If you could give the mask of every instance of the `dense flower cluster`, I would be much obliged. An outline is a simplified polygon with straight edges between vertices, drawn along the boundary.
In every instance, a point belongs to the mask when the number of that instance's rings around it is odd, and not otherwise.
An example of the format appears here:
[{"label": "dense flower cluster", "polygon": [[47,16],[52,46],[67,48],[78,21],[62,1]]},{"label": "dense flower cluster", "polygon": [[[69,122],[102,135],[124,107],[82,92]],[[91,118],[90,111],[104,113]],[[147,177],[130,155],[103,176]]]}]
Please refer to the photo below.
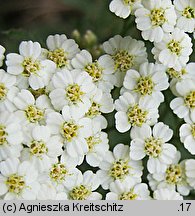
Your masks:
[{"label": "dense flower cluster", "polygon": [[[49,35],[46,41],[47,47],[43,48],[38,42],[22,41],[19,46],[19,52],[5,54],[5,48],[0,45],[0,102],[0,198],[6,200],[10,199],[55,200],[97,200],[101,199],[114,200],[182,200],[184,196],[188,196],[191,190],[195,189],[195,160],[191,158],[181,161],[181,153],[171,141],[174,132],[170,127],[159,120],[159,106],[166,100],[162,92],[170,87],[175,97],[170,103],[170,107],[177,116],[185,121],[179,129],[180,140],[191,155],[195,155],[195,62],[188,63],[189,57],[192,52],[192,40],[188,33],[195,33],[195,4],[193,0],[124,0],[112,0],[110,4],[110,10],[120,17],[127,18],[130,14],[135,16],[135,22],[144,40],[148,40],[154,44],[152,52],[156,61],[152,63],[148,61],[145,43],[127,36],[116,35],[102,44],[104,54],[95,60],[88,50],[80,50],[78,44],[72,39],[68,39],[64,34]],[[115,127],[119,133],[129,132],[129,142],[124,144],[119,143],[112,149],[105,131],[108,125],[105,114],[115,111]],[[116,88],[120,88],[120,96],[114,101],[112,91]],[[80,168],[84,164],[88,164],[86,171],[82,172]],[[105,197],[98,191],[99,186],[105,191]],[[142,179],[144,171],[147,175],[147,179]]]}]

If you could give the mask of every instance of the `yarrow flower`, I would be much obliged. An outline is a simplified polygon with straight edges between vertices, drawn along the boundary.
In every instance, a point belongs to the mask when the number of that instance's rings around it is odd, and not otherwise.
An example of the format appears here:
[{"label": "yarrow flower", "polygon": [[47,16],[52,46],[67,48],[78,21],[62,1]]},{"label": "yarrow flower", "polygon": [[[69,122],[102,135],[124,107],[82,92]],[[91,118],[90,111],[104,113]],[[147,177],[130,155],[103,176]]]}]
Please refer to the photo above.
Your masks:
[{"label": "yarrow flower", "polygon": [[106,194],[106,200],[149,200],[151,199],[149,195],[150,194],[147,184],[143,183],[132,185],[127,181],[122,182],[118,180],[115,180],[117,181],[111,183],[110,186],[110,192]]},{"label": "yarrow flower", "polygon": [[187,123],[194,122],[195,120],[195,108],[194,110],[195,104],[195,84],[193,80],[191,79],[186,79],[176,84],[176,89],[179,94],[179,97],[176,98],[171,101],[170,106],[174,113],[180,118],[184,118],[184,119]]},{"label": "yarrow flower", "polygon": [[62,144],[61,140],[59,136],[52,136],[49,127],[45,126],[36,126],[32,128],[31,133],[30,135],[29,133],[28,139],[26,139],[24,144],[26,145],[22,152],[22,161],[27,160],[31,162],[39,172],[42,172],[46,170],[50,167],[51,163],[53,163],[57,161],[57,157],[61,155],[63,151],[62,150],[63,142]]},{"label": "yarrow flower", "polygon": [[59,35],[60,34],[57,34],[53,35],[49,35],[46,41],[47,46],[49,50],[44,50],[43,52],[43,56],[44,54],[46,58],[54,62],[57,68],[60,69],[66,68],[71,69],[71,60],[79,51],[78,45],[76,43],[73,39],[68,39],[65,34]]},{"label": "yarrow flower", "polygon": [[194,32],[195,26],[195,2],[192,0],[175,0],[173,1],[177,15],[177,27],[185,31],[190,33]]},{"label": "yarrow flower", "polygon": [[180,194],[185,196],[189,195],[191,188],[187,182],[187,180],[185,172],[185,161],[181,161],[179,164],[179,161],[181,157],[180,152],[178,152],[173,160],[172,164],[168,165],[167,170],[166,168],[165,172],[161,171],[160,173],[149,174],[148,177],[150,187],[154,190],[162,188],[166,188],[171,190],[175,190],[180,193]]},{"label": "yarrow flower", "polygon": [[116,85],[117,87],[121,87],[123,82],[126,71],[130,69],[138,69],[140,65],[141,64],[147,61],[147,56],[145,44],[141,41],[138,41],[134,39],[129,36],[124,37],[124,38],[119,35],[117,35],[102,44],[105,52],[111,56],[114,61],[115,67]]},{"label": "yarrow flower", "polygon": [[195,155],[195,124],[193,123],[190,124],[188,123],[184,124],[180,127],[180,139],[182,143],[183,143],[185,148],[193,155]]},{"label": "yarrow flower", "polygon": [[123,86],[133,94],[137,94],[139,98],[140,97],[151,96],[157,104],[159,104],[164,101],[164,97],[161,91],[166,89],[169,87],[168,78],[165,72],[165,68],[161,65],[156,65],[152,63],[143,63],[140,67],[139,72],[135,70],[128,70],[125,76]]},{"label": "yarrow flower", "polygon": [[173,31],[173,32],[165,34],[161,42],[156,43],[155,41],[154,43],[154,47],[152,50],[152,52],[156,61],[159,62],[168,67],[173,68],[176,70],[181,70],[189,60],[189,57],[192,52],[192,46],[191,39],[184,31],[177,28],[176,27]]},{"label": "yarrow flower", "polygon": [[16,77],[11,75],[7,73],[2,69],[0,69],[0,111],[4,111],[7,110],[11,112],[15,111],[16,109],[15,105],[13,103],[14,98],[18,91],[19,91],[17,87],[16,86]]},{"label": "yarrow flower", "polygon": [[38,173],[37,171],[30,162],[27,161],[21,162],[16,158],[14,156],[13,158],[9,158],[4,161],[3,160],[0,164],[0,172],[1,170],[0,179],[0,196],[3,196],[3,199],[6,200],[25,199],[23,200],[35,200],[40,186],[38,182],[37,181]]},{"label": "yarrow flower", "polygon": [[47,114],[50,112],[53,112],[53,110],[50,102],[47,96],[46,95],[42,95],[35,99],[33,95],[30,91],[23,89],[19,92],[18,92],[13,100],[14,105],[16,106],[18,110],[16,110],[15,115],[16,115],[20,118],[20,122],[25,126],[27,126],[35,124],[41,124],[41,125],[45,124]]},{"label": "yarrow flower", "polygon": [[87,137],[85,139],[87,143],[88,147],[88,151],[86,154],[86,161],[90,166],[95,167],[99,166],[100,164],[103,160],[107,153],[109,149],[109,145],[108,142],[109,142],[107,133],[106,133],[100,130],[102,129],[101,125],[100,127],[98,122],[92,122],[92,127],[91,134]]},{"label": "yarrow flower", "polygon": [[163,188],[159,189],[155,191],[154,190],[153,196],[155,200],[183,200],[183,198],[179,193],[174,190],[171,190],[166,188]]},{"label": "yarrow flower", "polygon": [[112,0],[109,6],[110,11],[114,13],[118,16],[125,19],[126,18],[131,14],[133,14],[136,9],[140,7],[141,7],[141,0]]},{"label": "yarrow flower", "polygon": [[60,136],[69,155],[73,157],[84,156],[88,151],[89,148],[87,142],[85,138],[89,137],[91,134],[91,129],[92,125],[91,119],[85,117],[79,113],[73,112],[71,112],[71,110],[69,106],[64,106],[63,110],[62,111],[62,116],[60,113],[54,112],[48,114],[48,117],[46,121],[47,125],[50,129],[52,134]]},{"label": "yarrow flower", "polygon": [[67,190],[68,198],[71,200],[99,200],[103,197],[102,196],[99,192],[93,192],[99,187],[100,181],[97,176],[96,174],[95,174],[91,171],[87,171],[82,174],[84,175],[79,176],[71,187],[70,186],[65,190]]},{"label": "yarrow flower", "polygon": [[115,113],[116,125],[116,129],[120,132],[124,132],[128,131],[131,127],[135,127],[136,126],[140,127],[145,123],[150,124],[148,125],[153,125],[156,123],[159,116],[158,112],[157,105],[153,99],[151,98],[146,97],[138,99],[138,97],[134,96],[130,93],[126,92],[118,98],[115,102],[115,108],[117,111],[116,115]]},{"label": "yarrow flower", "polygon": [[194,79],[195,71],[195,63],[193,62],[187,64],[180,70],[176,70],[173,68],[167,68],[167,70],[166,71],[170,78],[171,79],[170,84],[170,89],[175,96],[179,96],[179,93],[177,92],[176,85],[177,83],[183,81],[181,80],[190,79]]},{"label": "yarrow flower", "polygon": [[52,61],[48,60],[42,59],[41,54],[41,47],[39,43],[38,42],[26,41],[22,41],[19,47],[19,53],[21,54],[12,53],[8,53],[6,62],[7,68],[7,72],[13,75],[15,75],[22,76],[24,81],[29,83],[30,87],[36,90],[40,88],[42,88],[49,84],[49,81],[52,74],[55,70],[55,65]]},{"label": "yarrow flower", "polygon": [[135,11],[135,15],[136,17],[135,21],[137,24],[137,28],[142,31],[142,36],[144,40],[148,40],[152,42],[161,42],[163,38],[165,33],[168,33],[173,31],[176,23],[176,14],[174,8],[171,1],[163,0],[156,1],[152,0],[143,0],[142,3],[143,7],[140,8]]},{"label": "yarrow flower", "polygon": [[122,181],[120,182],[127,181],[131,184],[140,183],[141,181],[142,169],[143,169],[141,161],[133,161],[129,156],[129,146],[125,146],[124,144],[118,144],[113,148],[113,153],[111,152],[110,151],[106,153],[106,156],[100,164],[99,167],[101,168],[97,172],[98,177],[102,180],[101,184],[104,189],[108,189],[109,188],[111,183],[116,181],[117,180]]},{"label": "yarrow flower", "polygon": [[111,56],[107,55],[100,56],[100,58],[94,61],[93,62],[92,57],[90,53],[86,50],[83,50],[74,57],[71,62],[73,67],[76,69],[80,69],[87,72],[92,78],[93,83],[99,88],[108,93],[113,89],[116,82],[116,80],[114,76],[113,75],[115,67],[114,62],[114,61]]},{"label": "yarrow flower", "polygon": [[54,89],[50,92],[49,96],[51,100],[51,102],[56,110],[62,110],[62,108],[66,105],[70,105],[68,106],[75,108],[73,109],[77,109],[78,112],[86,112],[89,108],[91,104],[90,99],[93,95],[94,94],[95,86],[92,82],[92,79],[87,73],[80,70],[73,70],[71,71],[64,69],[55,74],[52,79],[52,83],[54,87]]},{"label": "yarrow flower", "polygon": [[187,161],[186,159],[185,165],[187,180],[187,181],[192,188],[195,189],[195,160],[193,159],[188,159]]},{"label": "yarrow flower", "polygon": [[23,137],[22,128],[20,124],[20,119],[17,118],[14,114],[7,111],[2,111],[4,112],[0,112],[0,162],[7,159],[9,157],[19,157],[20,155],[20,153],[23,147],[22,148]]},{"label": "yarrow flower", "polygon": [[152,130],[149,125],[143,123],[142,127],[136,127],[132,128],[131,132],[131,136],[132,140],[130,144],[130,157],[134,160],[140,160],[147,156],[149,157],[147,164],[147,168],[150,173],[157,173],[164,172],[169,164],[171,164],[175,156],[176,152],[176,148],[172,144],[166,143],[166,142],[170,140],[173,135],[173,132],[168,126],[161,122],[155,124]]}]

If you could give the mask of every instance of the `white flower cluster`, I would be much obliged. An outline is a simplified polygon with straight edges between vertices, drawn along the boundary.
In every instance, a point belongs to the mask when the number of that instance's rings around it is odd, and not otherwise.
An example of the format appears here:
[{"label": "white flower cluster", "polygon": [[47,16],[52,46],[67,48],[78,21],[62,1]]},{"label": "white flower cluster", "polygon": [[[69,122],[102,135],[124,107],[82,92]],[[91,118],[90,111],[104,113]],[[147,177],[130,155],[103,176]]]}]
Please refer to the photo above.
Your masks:
[{"label": "white flower cluster", "polygon": [[[129,36],[123,38],[116,36],[104,44],[104,48],[106,52],[120,48],[120,53],[127,53],[123,57],[123,75],[120,96],[115,102],[115,107],[116,111],[115,117],[117,130],[122,133],[126,132],[130,130],[130,159],[138,162],[147,156],[147,168],[148,174],[147,178],[149,183],[150,188],[153,192],[153,199],[179,199],[190,194],[190,190],[195,189],[195,160],[191,159],[181,160],[181,154],[174,145],[167,142],[173,138],[173,131],[166,125],[162,122],[158,122],[159,114],[158,109],[160,105],[164,100],[163,90],[170,88],[176,98],[171,101],[170,106],[173,111],[179,118],[183,118],[185,122],[180,128],[179,133],[181,141],[186,149],[195,156],[195,62],[188,63],[192,51],[192,39],[188,33],[195,33],[195,2],[192,0],[137,0],[133,1],[129,0],[112,0],[110,4],[110,10],[118,16],[125,19],[131,14],[135,16],[135,21],[137,29],[141,31],[142,38],[147,41],[153,42],[152,54],[154,55],[155,63],[149,63],[145,57],[147,57],[146,50],[143,43],[142,48],[137,45],[137,50],[132,52],[128,47],[133,47],[135,43],[131,44]],[[136,52],[140,53],[138,57]],[[135,61],[138,58],[140,62]]]},{"label": "white flower cluster", "polygon": [[[65,35],[50,35],[46,41],[47,49],[43,49],[38,42],[26,41],[21,42],[19,49],[19,54],[15,53],[9,53],[6,57],[6,70],[0,69],[0,197],[3,199],[35,199],[43,200],[48,199],[71,199],[75,200],[94,199],[101,199],[102,195],[97,192],[92,192],[99,187],[101,182],[96,174],[89,170],[83,173],[79,170],[78,166],[82,164],[84,160],[92,167],[98,167],[108,152],[109,148],[107,134],[101,130],[107,128],[107,120],[102,114],[114,111],[113,99],[110,93],[116,83],[114,74],[114,60],[108,55],[104,55],[94,62],[90,53],[85,50],[80,51],[75,41],[66,37]],[[1,66],[3,63],[5,49],[1,47]]]},{"label": "white flower cluster", "polygon": [[[69,39],[64,35],[49,35],[46,41],[47,48],[42,48],[38,42],[22,41],[19,47],[19,53],[10,53],[5,56],[5,48],[0,45],[0,67],[5,68],[0,70],[0,199],[61,200],[97,200],[101,199],[114,200],[181,200],[195,188],[195,159],[181,160],[181,154],[174,144],[169,143],[173,136],[173,130],[167,125],[159,121],[159,107],[165,100],[162,92],[170,87],[176,98],[171,101],[170,107],[179,118],[183,118],[185,122],[180,129],[180,138],[185,147],[191,154],[195,156],[195,63],[188,63],[189,57],[192,52],[192,42],[188,33],[193,33],[195,28],[195,6],[193,0],[160,0],[113,0],[110,4],[110,10],[122,18],[126,18],[131,14],[135,15],[135,20],[138,29],[142,31],[142,39],[154,42],[153,52],[155,63],[148,62],[146,47],[144,42],[134,39],[129,36],[124,37],[117,35],[104,42],[102,46],[105,54],[94,60],[88,50],[80,50],[77,44],[73,39]],[[119,143],[112,149],[105,131],[108,125],[105,114],[115,111],[115,126],[119,133],[129,132],[129,142],[124,144]],[[120,96],[114,102],[112,92],[113,88],[120,88]],[[99,192],[104,190],[105,197]],[[142,178],[147,172],[147,179]],[[87,167],[83,173],[83,166]]]}]

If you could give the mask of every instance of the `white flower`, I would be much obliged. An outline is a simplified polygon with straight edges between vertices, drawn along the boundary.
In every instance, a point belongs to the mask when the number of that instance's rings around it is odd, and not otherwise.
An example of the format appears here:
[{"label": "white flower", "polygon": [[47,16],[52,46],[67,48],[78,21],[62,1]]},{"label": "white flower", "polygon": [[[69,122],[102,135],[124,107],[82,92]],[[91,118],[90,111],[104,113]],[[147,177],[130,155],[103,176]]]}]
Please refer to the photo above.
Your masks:
[{"label": "white flower", "polygon": [[80,164],[79,158],[74,158],[68,155],[66,151],[61,155],[60,160],[50,165],[50,167],[43,173],[39,176],[39,181],[42,185],[43,184],[46,182],[50,182],[58,192],[63,191],[64,191],[64,187],[68,185],[71,186],[72,186],[73,182],[75,182],[79,175],[83,175],[82,174],[76,167],[79,163]]},{"label": "white flower", "polygon": [[165,70],[164,66],[151,63],[143,63],[140,67],[139,72],[135,70],[128,70],[125,76],[123,85],[126,89],[130,90],[131,93],[136,93],[140,97],[151,96],[156,102],[156,103],[160,105],[160,103],[164,101],[164,97],[161,91],[165,90],[169,87],[168,78],[165,72]]},{"label": "white flower", "polygon": [[98,122],[101,124],[101,128],[104,129],[107,127],[107,122],[106,118],[101,114],[104,113],[109,113],[113,111],[114,110],[114,106],[112,96],[110,93],[105,93],[100,89],[96,89],[95,93],[94,91],[94,96],[90,98],[91,104],[91,105],[85,114],[86,117],[90,118],[94,121]]},{"label": "white flower", "polygon": [[92,78],[93,83],[99,88],[103,90],[104,92],[108,92],[109,93],[114,87],[116,80],[115,81],[115,76],[113,75],[115,68],[114,61],[110,55],[104,55],[100,56],[98,60],[94,61],[93,62],[92,57],[90,53],[86,50],[83,50],[74,57],[71,62],[74,68],[77,69],[81,69],[82,71],[86,71]]},{"label": "white flower", "polygon": [[60,135],[63,140],[63,142],[67,151],[70,156],[75,157],[81,156],[84,157],[84,154],[88,152],[88,146],[85,138],[91,135],[91,119],[84,117],[78,112],[72,112],[69,106],[64,106],[63,110],[62,111],[62,116],[61,114],[56,112],[50,113],[48,114],[47,123],[48,127],[50,127],[52,134]]},{"label": "white flower", "polygon": [[187,182],[186,180],[185,167],[185,161],[181,161],[179,164],[179,161],[181,156],[179,151],[171,165],[169,165],[165,171],[166,172],[155,173],[151,176],[153,177],[149,177],[149,186],[150,184],[150,180],[152,180],[151,183],[151,189],[153,186],[153,191],[155,187],[155,189],[166,188],[172,190],[177,190],[180,194],[185,196],[189,195],[191,188]]},{"label": "white flower", "polygon": [[37,195],[37,200],[67,200],[67,196],[66,192],[62,191],[60,192],[59,193],[56,189],[54,185],[53,186],[51,182],[45,182],[40,185],[40,188]]},{"label": "white flower", "polygon": [[136,9],[140,7],[141,7],[141,0],[112,0],[109,6],[110,11],[114,13],[118,16],[125,19],[126,18],[131,14],[133,14]]},{"label": "white flower", "polygon": [[159,189],[155,191],[154,190],[153,197],[156,200],[183,200],[183,198],[179,193],[174,190],[171,190],[166,188],[162,188],[160,189]]},{"label": "white flower", "polygon": [[175,156],[176,152],[176,148],[172,144],[166,143],[166,142],[170,140],[173,135],[173,132],[168,126],[161,122],[155,124],[152,130],[149,125],[143,123],[142,127],[136,127],[132,128],[130,133],[132,139],[130,147],[130,157],[134,160],[140,160],[144,158],[145,156],[149,156],[149,158],[147,162],[147,168],[150,173],[156,173],[165,172],[167,165],[171,164]]},{"label": "white flower", "polygon": [[36,126],[32,128],[31,133],[30,135],[29,133],[29,140],[26,140],[24,144],[26,145],[22,152],[22,160],[27,160],[31,162],[39,172],[42,172],[48,170],[52,163],[54,163],[57,161],[57,157],[61,155],[63,151],[62,148],[63,144],[60,137],[58,136],[52,136],[49,127],[45,126]]},{"label": "white flower", "polygon": [[185,165],[186,171],[187,181],[191,187],[193,187],[194,190],[195,188],[195,160],[193,159],[188,159],[187,161],[186,159]]},{"label": "white flower", "polygon": [[168,33],[164,35],[163,39],[161,42],[157,43],[154,42],[154,47],[152,50],[153,55],[154,53],[154,58],[159,62],[168,67],[173,68],[176,70],[181,70],[189,60],[189,56],[192,52],[192,47],[191,38],[183,31],[177,28],[175,28],[173,32],[168,34]]},{"label": "white flower", "polygon": [[57,34],[55,35],[49,35],[46,41],[47,46],[49,50],[44,53],[48,59],[53,61],[56,65],[57,68],[61,69],[66,67],[67,68],[71,68],[71,60],[79,51],[78,45],[77,45],[73,39],[67,39],[66,35],[62,34],[62,35]]},{"label": "white flower", "polygon": [[174,113],[180,118],[184,118],[185,121],[189,123],[191,123],[191,121],[195,122],[195,84],[194,80],[190,79],[186,79],[179,82],[176,85],[176,89],[179,94],[179,97],[176,98],[171,101],[170,106]]},{"label": "white flower", "polygon": [[20,155],[20,153],[23,147],[22,148],[23,135],[21,131],[21,126],[19,123],[19,119],[12,113],[5,111],[4,112],[0,112],[0,161],[7,159],[9,157],[19,157]]},{"label": "white flower", "polygon": [[78,109],[78,113],[83,111],[85,113],[89,108],[91,104],[90,99],[90,97],[94,94],[92,94],[95,89],[95,85],[93,84],[92,79],[87,73],[77,69],[71,71],[64,69],[55,74],[52,79],[52,81],[54,88],[49,95],[51,102],[53,105],[55,109],[60,110],[66,105],[68,105],[74,109]]},{"label": "white flower", "polygon": [[41,57],[41,47],[39,43],[38,42],[26,41],[22,41],[19,47],[19,53],[21,54],[12,53],[8,54],[7,57],[6,63],[7,67],[7,72],[14,75],[19,75],[23,77],[24,81],[27,79],[29,83],[30,87],[36,90],[40,88],[42,88],[48,85],[50,78],[52,74],[55,70],[55,64],[51,61],[47,60],[43,60]]},{"label": "white flower", "polygon": [[143,6],[135,11],[135,15],[136,17],[135,21],[137,24],[137,28],[142,31],[142,36],[144,40],[148,40],[152,42],[158,42],[162,41],[164,34],[165,33],[172,32],[176,23],[176,14],[174,8],[171,1],[169,0],[157,0],[159,1],[151,0],[143,0],[142,2]]},{"label": "white flower", "polygon": [[32,124],[44,124],[48,113],[53,111],[48,97],[45,95],[43,95],[39,96],[36,100],[30,91],[23,89],[16,95],[16,96],[13,101],[15,105],[18,109],[15,113],[20,119],[20,120],[24,127],[25,126]]},{"label": "white flower", "polygon": [[195,124],[191,124],[187,123],[181,126],[179,131],[180,133],[179,132],[181,142],[184,143],[184,147],[193,155],[195,155]]},{"label": "white flower", "polygon": [[12,112],[17,109],[16,108],[14,104],[13,105],[13,100],[15,96],[18,91],[17,87],[16,86],[16,77],[5,72],[4,70],[0,69],[0,111],[4,111],[6,110]]},{"label": "white flower", "polygon": [[131,185],[130,182],[126,181],[120,182],[122,181],[117,180],[116,181],[111,183],[110,186],[110,192],[106,194],[106,200],[149,200],[151,199],[149,195],[150,193],[148,189],[148,185],[144,183],[137,184],[135,185]]},{"label": "white flower", "polygon": [[174,0],[174,4],[177,15],[177,27],[186,32],[192,33],[194,31],[195,25],[195,4],[194,0]]},{"label": "white flower", "polygon": [[167,72],[167,73],[171,79],[170,86],[170,88],[172,92],[175,96],[179,96],[179,93],[177,92],[176,85],[179,81],[180,82],[185,79],[194,79],[195,75],[195,63],[193,62],[186,64],[182,69],[178,71],[173,68],[168,68],[166,72]]},{"label": "white flower", "polygon": [[145,45],[143,41],[139,41],[135,39],[133,39],[129,36],[124,37],[124,38],[119,35],[114,36],[114,37],[103,43],[103,48],[106,53],[110,55],[114,61],[115,65],[116,87],[121,87],[123,82],[126,71],[130,69],[138,69],[141,63],[147,62],[147,54]]},{"label": "white flower", "polygon": [[110,183],[114,182],[114,181],[118,180],[122,181],[122,182],[127,180],[132,185],[141,182],[142,170],[143,169],[141,161],[133,161],[129,156],[129,146],[122,144],[118,144],[113,148],[113,153],[110,151],[107,152],[106,155],[100,165],[99,164],[100,170],[97,171],[97,174],[101,180],[101,184],[103,188],[103,189],[107,189],[110,187]]},{"label": "white flower", "polygon": [[91,171],[87,171],[82,174],[84,175],[79,176],[75,181],[71,187],[69,186],[67,186],[67,192],[69,201],[70,200],[101,200],[102,196],[100,193],[93,191],[95,190],[99,187],[100,183],[100,181],[96,174],[95,174]]},{"label": "white flower", "polygon": [[115,108],[118,112],[115,114],[116,124],[116,129],[120,132],[125,132],[129,130],[132,126],[137,126],[141,127],[143,123],[148,123],[146,124],[152,125],[156,123],[159,116],[157,106],[155,102],[152,98],[147,97],[141,98],[139,99],[128,92],[126,92],[115,101]]},{"label": "white flower", "polygon": [[3,61],[5,57],[4,54],[5,52],[5,48],[4,47],[0,45],[0,68],[3,64]]},{"label": "white flower", "polygon": [[37,181],[38,174],[37,170],[33,167],[31,163],[27,161],[22,162],[22,163],[16,158],[12,157],[5,160],[0,163],[0,183],[1,187],[0,188],[0,195],[4,195],[3,199],[8,200],[22,199],[27,200],[35,200],[38,191],[40,186],[38,182]]},{"label": "white flower", "polygon": [[108,135],[104,132],[101,131],[101,126],[99,122],[92,122],[92,129],[91,134],[87,137],[85,139],[87,143],[88,147],[88,151],[86,154],[86,161],[90,166],[95,167],[99,166],[101,162],[106,156],[106,154],[109,148],[108,139]]}]

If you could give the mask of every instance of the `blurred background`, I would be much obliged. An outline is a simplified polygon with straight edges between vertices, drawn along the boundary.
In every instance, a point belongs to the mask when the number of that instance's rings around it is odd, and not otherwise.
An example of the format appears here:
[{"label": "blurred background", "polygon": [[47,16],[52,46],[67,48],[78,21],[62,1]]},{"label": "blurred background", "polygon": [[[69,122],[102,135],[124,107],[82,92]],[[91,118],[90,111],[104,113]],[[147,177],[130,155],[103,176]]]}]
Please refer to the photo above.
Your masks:
[{"label": "blurred background", "polygon": [[118,18],[108,10],[110,0],[16,0],[0,0],[0,43],[6,47],[8,52],[12,52],[17,50],[19,43],[23,40],[28,40],[39,41],[45,47],[45,40],[49,34],[63,33],[70,37],[72,32],[76,29],[83,35],[89,29],[93,31],[97,35],[100,42],[105,40],[111,36],[121,32],[123,27],[123,20]]},{"label": "blurred background", "polygon": [[[69,38],[74,36],[74,39],[79,34],[86,39],[87,31],[90,30],[97,36],[97,44],[103,42],[116,34],[121,34],[122,36],[129,35],[137,39],[141,39],[140,33],[135,26],[134,17],[132,16],[125,20],[121,19],[109,11],[109,4],[111,0],[0,0],[0,44],[6,47],[7,53],[12,52],[18,52],[18,47],[21,41],[26,40],[38,41],[44,47],[46,47],[45,42],[48,35],[53,34],[66,34]],[[165,102],[160,107],[160,117],[159,121],[162,121],[170,126],[174,131],[174,136],[170,142],[174,144],[182,152],[182,159],[190,158],[194,158],[183,146],[179,138],[179,128],[183,121],[174,115],[169,107],[169,103],[174,97],[169,89],[164,92],[165,96]],[[108,127],[106,131],[109,137],[111,149],[118,143],[129,144],[130,141],[129,132],[124,133],[122,134],[116,131],[115,127],[114,112],[113,113],[105,115],[108,120]],[[145,42],[148,51],[149,61],[154,61],[150,51],[153,46],[151,42]],[[117,88],[113,90],[112,94],[115,99],[119,96],[119,90]],[[190,195],[186,198],[191,199],[195,199],[195,191],[192,191]],[[80,41],[80,47],[86,49],[85,44]],[[191,61],[195,61],[195,54],[193,53],[190,59]],[[83,170],[87,169],[86,165],[79,168]],[[146,183],[146,171],[143,180]],[[104,194],[106,192],[99,190]]]}]

